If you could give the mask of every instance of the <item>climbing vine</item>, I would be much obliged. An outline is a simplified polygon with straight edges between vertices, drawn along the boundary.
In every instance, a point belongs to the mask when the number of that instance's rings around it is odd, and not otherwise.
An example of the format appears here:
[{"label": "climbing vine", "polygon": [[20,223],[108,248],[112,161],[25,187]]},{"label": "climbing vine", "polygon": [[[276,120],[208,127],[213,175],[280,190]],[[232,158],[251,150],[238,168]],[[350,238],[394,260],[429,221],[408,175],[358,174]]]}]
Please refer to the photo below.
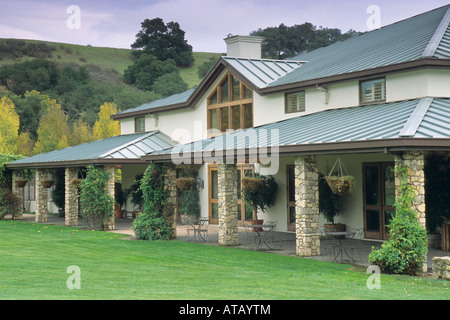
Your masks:
[{"label": "climbing vine", "polygon": [[147,168],[141,181],[140,189],[141,189],[143,196],[143,212],[139,214],[133,223],[133,229],[135,232],[137,239],[144,240],[169,240],[172,235],[172,229],[167,221],[168,216],[174,213],[167,201],[168,193],[164,186],[164,176],[166,171],[164,166],[156,164],[150,164]]}]

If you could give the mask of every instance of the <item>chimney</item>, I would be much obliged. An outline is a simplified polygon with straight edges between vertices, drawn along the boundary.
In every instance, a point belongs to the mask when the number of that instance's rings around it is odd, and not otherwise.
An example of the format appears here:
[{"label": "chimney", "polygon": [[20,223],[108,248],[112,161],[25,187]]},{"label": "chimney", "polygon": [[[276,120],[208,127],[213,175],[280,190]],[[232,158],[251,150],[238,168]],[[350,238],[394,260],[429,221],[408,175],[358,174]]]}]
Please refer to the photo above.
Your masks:
[{"label": "chimney", "polygon": [[238,58],[242,58],[261,59],[261,46],[263,39],[262,37],[251,36],[233,35],[235,36],[230,36],[224,39],[227,45],[227,56],[232,57]]}]

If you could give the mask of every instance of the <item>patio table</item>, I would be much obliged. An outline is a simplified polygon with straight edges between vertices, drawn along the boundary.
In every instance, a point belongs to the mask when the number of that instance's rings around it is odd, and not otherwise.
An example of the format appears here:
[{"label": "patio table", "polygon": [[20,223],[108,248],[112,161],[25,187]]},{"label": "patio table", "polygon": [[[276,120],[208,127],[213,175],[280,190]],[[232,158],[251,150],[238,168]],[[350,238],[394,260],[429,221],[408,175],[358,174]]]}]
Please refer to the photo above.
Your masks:
[{"label": "patio table", "polygon": [[193,231],[193,235],[192,240],[200,240],[206,241],[206,238],[208,230],[207,228],[209,221],[207,218],[204,218],[196,219],[191,218],[186,220],[187,224],[188,224],[187,231]]},{"label": "patio table", "polygon": [[325,235],[330,236],[338,240],[339,244],[336,246],[337,250],[337,252],[334,257],[333,261],[337,259],[340,255],[340,261],[342,261],[344,254],[344,252],[346,256],[353,261],[356,261],[353,257],[349,255],[342,241],[346,236],[350,236],[351,239],[355,236],[356,232],[348,231],[341,231],[339,232],[326,232]]},{"label": "patio table", "polygon": [[253,237],[255,241],[255,246],[256,248],[260,248],[263,243],[268,249],[274,250],[273,249],[267,242],[268,238],[271,236],[271,232],[275,229],[276,225],[276,223],[272,223],[267,222],[269,223],[254,225],[247,225],[247,234],[250,238],[253,231],[257,235]]}]

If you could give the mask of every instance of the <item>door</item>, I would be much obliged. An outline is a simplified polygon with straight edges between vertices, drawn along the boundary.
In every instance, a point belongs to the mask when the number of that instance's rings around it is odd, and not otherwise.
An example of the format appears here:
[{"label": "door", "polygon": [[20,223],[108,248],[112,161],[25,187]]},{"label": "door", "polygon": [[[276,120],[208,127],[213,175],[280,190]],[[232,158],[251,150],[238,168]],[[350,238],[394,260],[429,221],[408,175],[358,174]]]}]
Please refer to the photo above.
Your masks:
[{"label": "door", "polygon": [[[249,204],[245,202],[241,190],[241,179],[244,175],[253,173],[253,166],[245,165],[237,165],[237,181],[238,203],[238,222],[240,226],[244,226],[244,222],[249,221],[253,219],[254,213],[253,207]],[[209,215],[210,223],[214,224],[218,224],[218,165],[209,165],[209,182],[208,186],[209,190]]]},{"label": "door", "polygon": [[395,179],[393,169],[395,164],[391,163],[382,162],[378,163],[365,163],[363,166],[364,187],[363,191],[364,195],[364,237],[371,239],[387,239],[389,232],[389,223],[395,212],[393,205],[395,201]]}]

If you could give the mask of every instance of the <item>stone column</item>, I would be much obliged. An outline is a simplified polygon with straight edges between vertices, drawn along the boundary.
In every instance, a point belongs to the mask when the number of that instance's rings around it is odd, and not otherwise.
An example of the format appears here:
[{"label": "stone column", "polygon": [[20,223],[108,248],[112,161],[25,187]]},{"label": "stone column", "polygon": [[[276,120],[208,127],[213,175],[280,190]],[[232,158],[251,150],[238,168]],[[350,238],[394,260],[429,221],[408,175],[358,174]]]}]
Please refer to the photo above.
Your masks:
[{"label": "stone column", "polygon": [[41,169],[36,169],[35,188],[35,197],[36,203],[35,222],[40,223],[47,222],[48,214],[48,188],[46,188],[41,184],[41,180],[48,178],[45,170]]},{"label": "stone column", "polygon": [[65,226],[74,226],[78,225],[78,207],[79,203],[78,190],[78,186],[72,183],[72,179],[76,179],[78,176],[78,168],[66,168],[65,171]]},{"label": "stone column", "polygon": [[176,210],[177,190],[176,183],[176,166],[169,164],[171,165],[165,165],[165,170],[166,170],[164,178],[164,187],[166,191],[167,189],[168,195],[164,216],[166,220],[167,224],[172,226],[172,238],[176,238],[177,235],[176,230],[176,218],[175,214]]},{"label": "stone column", "polygon": [[[108,183],[108,192],[110,196],[114,199],[115,199],[115,173],[114,166],[110,166],[104,165],[104,170],[110,174],[110,179]],[[112,206],[113,214],[109,220],[109,221],[105,223],[105,230],[114,230],[115,228],[115,215],[114,213],[115,203],[113,203],[113,208]]]},{"label": "stone column", "polygon": [[296,213],[296,252],[298,256],[316,256],[320,255],[319,222],[319,213],[318,170],[315,156],[297,156],[295,159],[295,191]]},{"label": "stone column", "polygon": [[[414,200],[412,209],[418,213],[418,219],[423,228],[426,229],[425,193],[425,180],[424,167],[425,163],[424,156],[424,152],[420,151],[410,151],[395,155],[395,165],[396,167],[403,164],[407,167],[407,182],[413,189],[416,195]],[[400,181],[397,176],[395,180],[396,190],[396,195],[398,195],[399,185],[400,187]],[[427,270],[427,257],[425,256],[424,265],[423,263],[422,269],[425,273]]]},{"label": "stone column", "polygon": [[19,177],[19,171],[15,170],[14,170],[12,174],[12,191],[13,195],[17,198],[17,205],[16,209],[13,214],[12,219],[15,220],[22,220],[23,218],[23,213],[24,193],[24,186],[19,186],[15,183]]},{"label": "stone column", "polygon": [[[399,155],[395,155],[395,165],[398,166],[402,164],[406,165],[408,169],[408,184],[412,186],[413,189],[416,194],[416,197],[413,203],[413,209],[418,212],[419,216],[418,218],[421,225],[426,229],[425,206],[425,190],[424,157],[424,153],[420,151],[414,151],[410,152],[405,152]],[[396,177],[395,183],[396,187],[397,191],[400,185],[400,180]]]},{"label": "stone column", "polygon": [[219,245],[230,246],[238,246],[238,210],[237,179],[237,169],[235,164],[218,164],[218,208],[219,222],[218,239]]}]

